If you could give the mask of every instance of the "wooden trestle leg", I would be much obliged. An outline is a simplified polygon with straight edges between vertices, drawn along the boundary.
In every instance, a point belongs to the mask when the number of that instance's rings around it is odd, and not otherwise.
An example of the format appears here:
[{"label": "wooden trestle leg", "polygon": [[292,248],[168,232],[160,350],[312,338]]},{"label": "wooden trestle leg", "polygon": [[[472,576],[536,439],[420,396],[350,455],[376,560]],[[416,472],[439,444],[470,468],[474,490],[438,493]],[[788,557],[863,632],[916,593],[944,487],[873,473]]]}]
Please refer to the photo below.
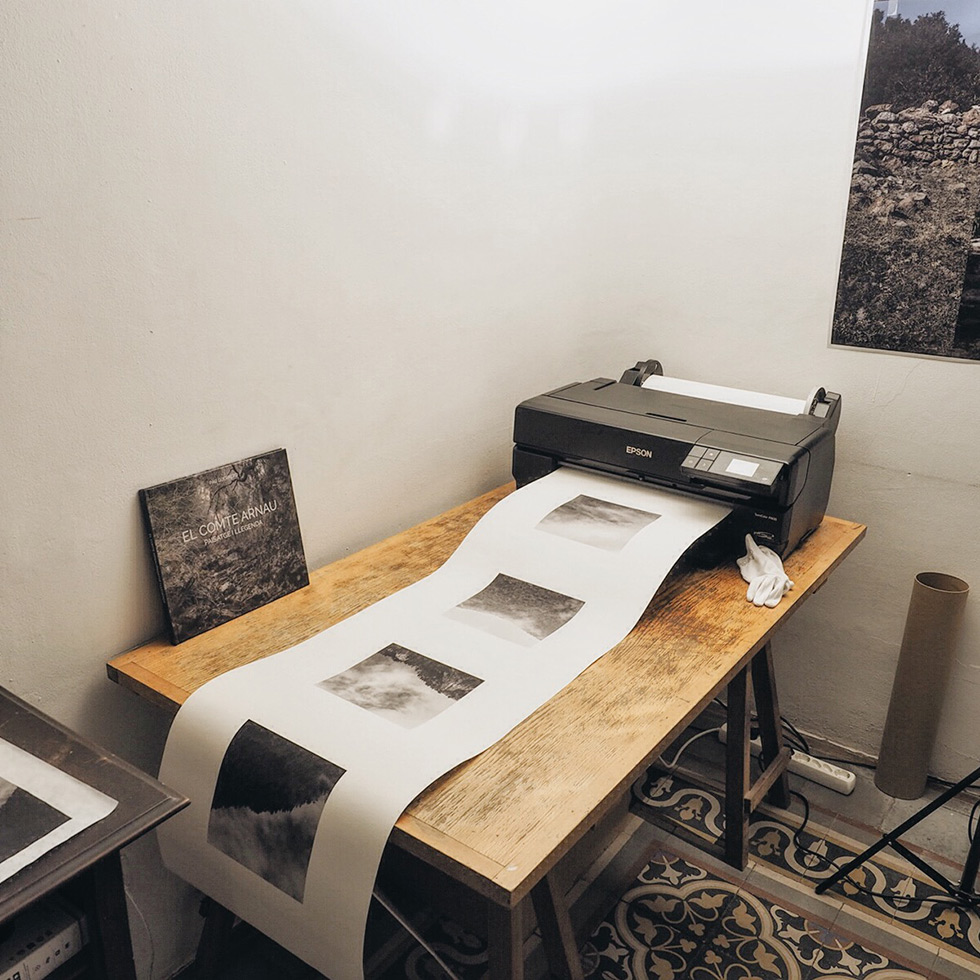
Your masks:
[{"label": "wooden trestle leg", "polygon": [[[557,980],[584,980],[581,962],[572,927],[567,901],[554,872],[546,876],[533,887],[530,893],[549,969],[549,976]],[[511,909],[488,902],[488,926],[489,980],[523,980],[525,973],[524,950],[524,918],[521,904]]]},{"label": "wooden trestle leg", "polygon": [[524,980],[523,922],[519,905],[515,908],[507,908],[488,901],[487,908],[488,955],[489,959],[488,980]]},{"label": "wooden trestle leg", "polygon": [[786,760],[768,791],[768,801],[774,806],[786,809],[790,803],[786,770],[791,752],[783,746],[782,725],[777,696],[771,648],[768,642],[754,657],[751,665],[756,711],[758,717],[762,750],[761,759],[763,770],[768,771],[773,762],[783,756]]},{"label": "wooden trestle leg", "polygon": [[[755,654],[750,663],[731,679],[728,688],[728,729],[726,751],[726,784],[724,854],[726,862],[739,869],[744,868],[748,857],[749,822],[751,813],[766,796],[774,806],[785,808],[789,801],[786,771],[792,753],[783,743],[770,646],[768,642]],[[762,752],[762,774],[754,783],[750,783],[751,737],[748,698],[748,684],[749,674],[752,681]]]},{"label": "wooden trestle leg", "polygon": [[195,963],[195,980],[213,980],[218,974],[218,970],[228,951],[235,917],[231,911],[208,897],[202,900],[202,913],[205,919],[204,927],[199,942]]},{"label": "wooden trestle leg", "polygon": [[726,862],[737,868],[743,868],[747,860],[749,813],[747,806],[747,792],[750,770],[750,716],[747,700],[747,668],[738,672],[728,686],[726,758],[724,854]]},{"label": "wooden trestle leg", "polygon": [[551,976],[561,980],[584,980],[581,962],[573,931],[566,898],[561,888],[557,886],[554,873],[550,873],[535,886],[531,894]]}]

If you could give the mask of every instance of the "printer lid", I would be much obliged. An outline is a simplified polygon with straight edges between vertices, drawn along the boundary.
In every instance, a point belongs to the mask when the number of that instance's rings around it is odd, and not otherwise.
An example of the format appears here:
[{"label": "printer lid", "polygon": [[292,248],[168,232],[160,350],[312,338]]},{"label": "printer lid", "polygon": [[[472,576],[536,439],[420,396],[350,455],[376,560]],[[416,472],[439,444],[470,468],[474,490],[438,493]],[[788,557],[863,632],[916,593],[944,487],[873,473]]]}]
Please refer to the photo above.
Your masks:
[{"label": "printer lid", "polygon": [[809,414],[790,415],[779,411],[711,400],[692,395],[658,390],[599,378],[591,381],[573,384],[550,393],[551,397],[572,403],[633,415],[648,420],[659,420],[786,445],[800,445],[812,437],[828,423],[825,418]]}]

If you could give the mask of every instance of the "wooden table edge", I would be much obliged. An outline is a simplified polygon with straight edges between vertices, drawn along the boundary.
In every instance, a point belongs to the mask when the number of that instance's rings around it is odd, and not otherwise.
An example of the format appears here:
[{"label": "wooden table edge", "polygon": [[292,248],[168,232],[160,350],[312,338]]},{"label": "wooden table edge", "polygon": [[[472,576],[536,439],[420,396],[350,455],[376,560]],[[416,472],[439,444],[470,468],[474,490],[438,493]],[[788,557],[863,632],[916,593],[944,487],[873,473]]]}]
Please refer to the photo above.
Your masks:
[{"label": "wooden table edge", "polygon": [[[515,872],[492,858],[452,838],[407,811],[397,820],[390,840],[415,856],[431,861],[439,868],[500,906],[514,906],[549,872],[574,843],[564,837],[546,858],[529,871]],[[823,522],[846,542],[831,562],[805,589],[788,595],[785,607],[770,610],[771,620],[761,631],[756,641],[713,689],[692,708],[694,712],[711,701],[771,638],[805,599],[820,589],[834,571],[863,538],[867,530],[866,525],[827,515]],[[107,673],[110,679],[174,715],[191,693],[143,667],[139,660],[145,651],[171,648],[169,641],[158,639],[117,656],[107,663]],[[477,518],[513,488],[505,485],[417,526],[429,526],[472,507],[480,510]],[[601,818],[604,802],[600,802],[575,828],[579,837]],[[410,528],[355,554],[376,550],[411,533],[416,528]],[[642,763],[629,778],[620,782],[625,792],[647,763]]]},{"label": "wooden table edge", "polygon": [[[145,667],[142,661],[147,655],[179,649],[163,637],[158,637],[114,657],[106,663],[107,678],[121,687],[129,690],[173,716],[194,691],[173,684],[159,674]],[[839,525],[841,529],[856,533],[846,548],[812,585],[802,594],[789,593],[789,601],[794,608],[801,599],[817,591],[866,534],[866,525],[827,515],[822,520],[830,525]],[[451,516],[474,504],[483,512],[513,489],[511,485],[504,485],[440,516]],[[410,528],[347,557],[349,559],[382,546],[411,533],[415,528]],[[324,569],[338,564],[334,561],[311,574],[311,578]],[[441,518],[433,518],[415,527],[430,525]],[[256,610],[238,618],[244,620],[262,610]],[[261,608],[267,610],[276,603]],[[219,625],[211,634],[222,629]]]}]

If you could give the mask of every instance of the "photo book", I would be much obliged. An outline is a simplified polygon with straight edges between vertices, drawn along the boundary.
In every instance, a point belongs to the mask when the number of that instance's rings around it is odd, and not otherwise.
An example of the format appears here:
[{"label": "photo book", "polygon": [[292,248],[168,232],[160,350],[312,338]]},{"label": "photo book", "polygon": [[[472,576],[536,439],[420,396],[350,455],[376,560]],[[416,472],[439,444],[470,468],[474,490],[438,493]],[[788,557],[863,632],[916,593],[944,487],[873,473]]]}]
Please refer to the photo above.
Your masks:
[{"label": "photo book", "polygon": [[310,584],[286,454],[280,449],[138,491],[155,563],[156,572],[172,642],[179,643]]}]

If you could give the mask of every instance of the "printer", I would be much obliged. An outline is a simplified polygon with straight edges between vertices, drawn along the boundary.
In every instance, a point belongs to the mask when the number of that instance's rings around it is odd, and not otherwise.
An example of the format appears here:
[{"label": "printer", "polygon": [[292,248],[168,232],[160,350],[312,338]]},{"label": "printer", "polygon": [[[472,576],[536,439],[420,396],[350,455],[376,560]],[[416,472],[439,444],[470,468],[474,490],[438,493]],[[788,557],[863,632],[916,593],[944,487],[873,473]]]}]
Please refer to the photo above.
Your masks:
[{"label": "printer", "polygon": [[665,378],[659,361],[647,360],[624,372],[619,381],[603,378],[573,383],[522,402],[515,410],[513,472],[518,488],[562,466],[580,467],[713,499],[733,506],[732,512],[720,525],[715,545],[738,546],[746,533],[784,558],[822,521],[830,492],[841,396],[818,387],[801,401]]}]

